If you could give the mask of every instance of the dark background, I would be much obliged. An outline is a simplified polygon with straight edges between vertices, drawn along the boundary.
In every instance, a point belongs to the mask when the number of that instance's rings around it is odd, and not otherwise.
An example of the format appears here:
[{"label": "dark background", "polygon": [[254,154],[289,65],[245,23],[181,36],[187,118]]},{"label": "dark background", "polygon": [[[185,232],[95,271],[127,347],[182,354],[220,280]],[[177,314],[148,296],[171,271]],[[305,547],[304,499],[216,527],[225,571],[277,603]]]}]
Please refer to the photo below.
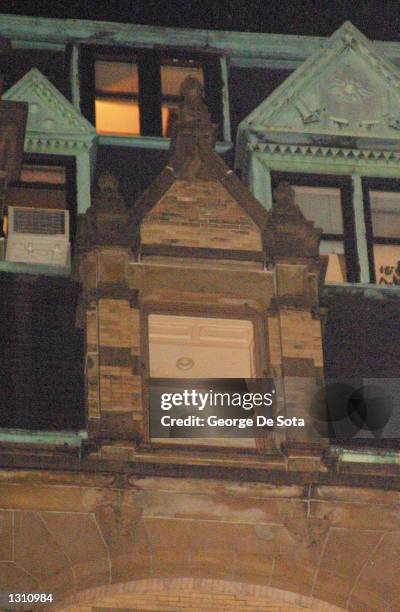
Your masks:
[{"label": "dark background", "polygon": [[49,1],[3,0],[0,7],[2,13],[48,17],[99,20],[148,25],[238,31],[280,33],[319,36],[329,36],[348,19],[369,38],[384,40],[399,40],[400,12],[400,0],[241,0],[110,0],[106,1],[102,0],[53,0]]}]

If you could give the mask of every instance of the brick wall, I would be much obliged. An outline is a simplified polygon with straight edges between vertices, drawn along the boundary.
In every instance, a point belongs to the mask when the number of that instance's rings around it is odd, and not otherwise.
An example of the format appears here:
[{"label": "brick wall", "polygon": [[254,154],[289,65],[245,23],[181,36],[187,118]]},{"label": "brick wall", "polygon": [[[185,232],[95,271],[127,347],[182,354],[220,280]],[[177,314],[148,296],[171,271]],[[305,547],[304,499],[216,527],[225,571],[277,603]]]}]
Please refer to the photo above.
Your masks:
[{"label": "brick wall", "polygon": [[290,428],[287,433],[289,439],[303,440],[308,441],[317,440],[321,437],[314,428],[314,420],[317,415],[317,404],[321,399],[320,392],[323,373],[323,359],[321,325],[320,320],[313,318],[310,310],[295,310],[281,307],[279,314],[282,352],[282,370],[284,381],[286,416],[291,417],[304,418],[306,426],[302,428]]},{"label": "brick wall", "polygon": [[261,232],[248,215],[244,212],[220,183],[216,181],[198,180],[194,182],[178,180],[163,197],[142,222],[141,233],[141,242],[145,245],[153,244],[175,246],[261,251],[262,247]]},{"label": "brick wall", "polygon": [[89,419],[100,419],[96,427],[110,429],[110,434],[117,433],[130,435],[143,432],[142,392],[139,368],[140,340],[139,311],[131,305],[128,299],[116,299],[100,298],[95,307],[87,312],[87,338],[88,360],[91,358],[90,366],[87,370]]},{"label": "brick wall", "polygon": [[[273,602],[263,601],[256,597],[237,596],[228,594],[222,594],[218,595],[198,593],[166,594],[161,591],[157,593],[145,594],[136,594],[134,604],[129,603],[129,608],[122,608],[122,612],[142,612],[146,611],[161,612],[178,612],[182,610],[201,612],[216,612],[216,610],[223,610],[229,612],[243,612],[247,610],[254,612],[293,612],[313,609],[302,607],[294,606],[287,604],[278,604]],[[107,606],[108,605],[73,607],[74,612],[114,612],[123,606],[123,602],[118,606],[119,607]],[[64,611],[73,609],[71,608],[65,608]]]}]

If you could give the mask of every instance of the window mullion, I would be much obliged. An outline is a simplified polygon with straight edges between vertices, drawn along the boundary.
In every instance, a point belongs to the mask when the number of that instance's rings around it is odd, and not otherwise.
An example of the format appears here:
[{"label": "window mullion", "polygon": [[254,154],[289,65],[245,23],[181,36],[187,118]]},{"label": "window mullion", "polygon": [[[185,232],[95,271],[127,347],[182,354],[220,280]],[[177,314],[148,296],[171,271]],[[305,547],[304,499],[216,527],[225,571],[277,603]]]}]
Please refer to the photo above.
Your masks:
[{"label": "window mullion", "polygon": [[364,208],[362,184],[360,175],[352,174],[352,206],[348,208],[351,214],[346,214],[344,220],[345,224],[345,235],[347,234],[349,243],[354,245],[354,251],[353,259],[357,268],[355,278],[348,279],[354,282],[370,283],[370,276],[368,256],[368,250],[364,212]]},{"label": "window mullion", "polygon": [[160,56],[153,49],[151,53],[145,51],[139,54],[138,59],[139,85],[139,97],[140,117],[141,135],[148,136],[162,136],[161,105],[161,87],[160,64]]}]

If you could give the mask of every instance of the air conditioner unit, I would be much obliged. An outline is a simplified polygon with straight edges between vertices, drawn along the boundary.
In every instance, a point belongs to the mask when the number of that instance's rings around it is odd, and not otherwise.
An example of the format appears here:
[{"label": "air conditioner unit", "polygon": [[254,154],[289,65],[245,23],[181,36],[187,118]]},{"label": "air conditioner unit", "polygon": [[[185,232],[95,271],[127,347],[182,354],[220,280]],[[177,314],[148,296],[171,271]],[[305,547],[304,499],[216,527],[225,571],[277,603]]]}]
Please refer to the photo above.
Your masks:
[{"label": "air conditioner unit", "polygon": [[8,231],[6,251],[6,261],[63,266],[68,266],[70,262],[69,223],[69,212],[65,210],[47,209],[24,207],[8,206]]}]

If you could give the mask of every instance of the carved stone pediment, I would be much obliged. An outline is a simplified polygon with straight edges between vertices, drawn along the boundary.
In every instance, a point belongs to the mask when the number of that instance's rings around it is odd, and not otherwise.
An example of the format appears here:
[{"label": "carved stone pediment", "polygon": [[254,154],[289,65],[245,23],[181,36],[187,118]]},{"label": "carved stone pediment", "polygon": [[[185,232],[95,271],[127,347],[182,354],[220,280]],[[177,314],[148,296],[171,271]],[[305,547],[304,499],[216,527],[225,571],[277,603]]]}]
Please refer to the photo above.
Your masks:
[{"label": "carved stone pediment", "polygon": [[256,109],[240,124],[241,141],[245,132],[252,132],[257,140],[275,142],[308,143],[316,144],[328,136],[339,138],[345,137],[391,139],[400,140],[400,73],[397,67],[381,55],[374,45],[350,23],[346,22],[329,40],[323,48],[313,55],[287,79]]},{"label": "carved stone pediment", "polygon": [[34,68],[15,84],[2,96],[3,100],[21,101],[28,102],[29,108],[25,144],[26,149],[39,145],[45,153],[52,148],[71,148],[71,155],[76,155],[76,148],[83,149],[89,148],[96,135],[95,129],[38,69]]}]

